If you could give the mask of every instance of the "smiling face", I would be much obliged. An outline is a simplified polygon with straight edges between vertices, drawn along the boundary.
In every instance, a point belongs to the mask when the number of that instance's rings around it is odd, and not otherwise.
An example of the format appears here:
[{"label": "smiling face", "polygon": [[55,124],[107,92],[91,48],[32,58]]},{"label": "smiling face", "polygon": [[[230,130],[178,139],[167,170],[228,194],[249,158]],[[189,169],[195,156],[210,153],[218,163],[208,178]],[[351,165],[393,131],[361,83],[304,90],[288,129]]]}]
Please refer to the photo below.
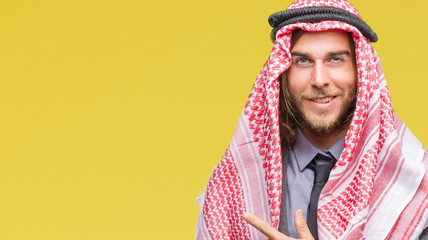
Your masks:
[{"label": "smiling face", "polygon": [[297,112],[297,117],[304,133],[309,131],[311,134],[323,135],[347,131],[343,127],[349,123],[345,120],[349,114],[352,114],[354,107],[357,88],[357,77],[353,53],[351,49],[349,36],[346,31],[336,30],[316,32],[304,32],[295,42],[291,50],[292,60],[292,64],[286,73],[291,101]]}]

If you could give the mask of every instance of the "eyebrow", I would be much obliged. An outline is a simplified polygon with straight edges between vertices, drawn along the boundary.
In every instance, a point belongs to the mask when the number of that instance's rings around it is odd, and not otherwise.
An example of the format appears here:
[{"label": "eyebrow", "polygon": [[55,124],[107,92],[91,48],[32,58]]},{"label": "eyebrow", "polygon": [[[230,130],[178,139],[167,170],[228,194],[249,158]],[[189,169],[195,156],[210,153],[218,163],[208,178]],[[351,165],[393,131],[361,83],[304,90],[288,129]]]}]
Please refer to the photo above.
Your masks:
[{"label": "eyebrow", "polygon": [[[351,56],[351,55],[350,51],[346,50],[342,50],[338,51],[333,51],[328,53],[327,56],[331,56],[344,55]],[[291,52],[291,56],[294,56],[307,57],[311,55],[306,53],[300,52]]]},{"label": "eyebrow", "polygon": [[343,51],[337,51],[331,52],[327,55],[330,56],[341,55],[345,55],[349,56],[351,55],[350,51],[346,50],[341,50]]}]

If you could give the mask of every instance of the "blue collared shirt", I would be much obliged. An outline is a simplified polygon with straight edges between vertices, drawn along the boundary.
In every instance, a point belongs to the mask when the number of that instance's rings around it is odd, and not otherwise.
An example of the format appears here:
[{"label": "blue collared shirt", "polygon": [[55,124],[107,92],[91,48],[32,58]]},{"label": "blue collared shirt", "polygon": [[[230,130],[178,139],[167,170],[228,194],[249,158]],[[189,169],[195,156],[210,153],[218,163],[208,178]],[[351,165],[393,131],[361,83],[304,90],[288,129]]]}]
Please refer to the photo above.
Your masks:
[{"label": "blue collared shirt", "polygon": [[[314,172],[310,169],[306,167],[318,153],[325,155],[332,155],[337,160],[340,156],[344,148],[344,137],[327,150],[321,150],[315,147],[303,134],[299,128],[298,130],[297,137],[292,152],[287,154],[283,154],[283,158],[288,155],[289,157],[286,168],[286,175],[287,185],[284,197],[286,202],[287,212],[287,216],[289,236],[295,238],[299,238],[294,223],[294,214],[296,210],[301,209],[303,210],[303,215],[306,219],[308,206],[310,201],[310,197],[313,186],[314,178]],[[324,163],[316,161],[316,165]]]}]

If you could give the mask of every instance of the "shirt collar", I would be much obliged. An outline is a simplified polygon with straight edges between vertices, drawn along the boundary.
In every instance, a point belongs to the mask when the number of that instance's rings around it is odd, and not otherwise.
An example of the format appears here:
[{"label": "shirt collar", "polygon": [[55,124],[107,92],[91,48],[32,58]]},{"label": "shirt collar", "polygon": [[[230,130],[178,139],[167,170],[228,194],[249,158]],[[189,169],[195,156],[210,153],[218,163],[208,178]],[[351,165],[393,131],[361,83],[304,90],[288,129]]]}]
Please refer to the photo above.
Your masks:
[{"label": "shirt collar", "polygon": [[330,148],[326,151],[321,150],[317,148],[307,139],[298,127],[297,136],[293,149],[295,156],[300,171],[303,171],[306,167],[318,153],[326,155],[326,152],[330,152],[334,157],[337,160],[340,156],[344,148],[344,136]]}]

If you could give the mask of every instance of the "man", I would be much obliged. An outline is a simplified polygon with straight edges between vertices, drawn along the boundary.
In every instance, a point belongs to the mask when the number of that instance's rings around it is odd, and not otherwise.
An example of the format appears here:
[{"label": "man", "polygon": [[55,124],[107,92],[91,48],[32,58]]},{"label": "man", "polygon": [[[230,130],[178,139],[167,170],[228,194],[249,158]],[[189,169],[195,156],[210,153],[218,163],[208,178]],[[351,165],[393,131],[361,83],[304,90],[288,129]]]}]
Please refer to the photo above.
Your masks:
[{"label": "man", "polygon": [[428,239],[428,155],[426,151],[393,111],[380,62],[370,43],[377,40],[377,36],[363,20],[354,7],[346,0],[297,0],[285,11],[274,14],[268,19],[273,28],[274,47],[269,59],[259,75],[240,118],[232,140],[222,160],[212,173],[203,198],[198,220],[196,239],[314,239]]}]

